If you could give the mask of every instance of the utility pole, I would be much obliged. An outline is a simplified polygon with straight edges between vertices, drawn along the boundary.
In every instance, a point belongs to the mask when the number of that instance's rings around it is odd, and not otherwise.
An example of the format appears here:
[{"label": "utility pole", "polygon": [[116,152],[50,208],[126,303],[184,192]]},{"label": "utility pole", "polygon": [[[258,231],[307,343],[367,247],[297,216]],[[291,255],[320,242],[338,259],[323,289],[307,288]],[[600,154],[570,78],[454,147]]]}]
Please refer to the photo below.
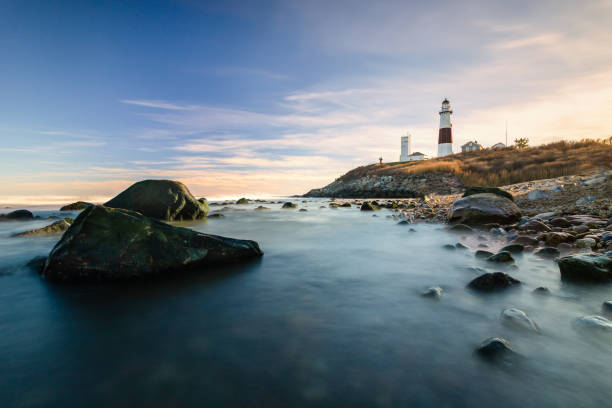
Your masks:
[{"label": "utility pole", "polygon": [[507,148],[508,146],[508,134],[507,125],[507,121],[506,119],[505,126],[505,144]]}]

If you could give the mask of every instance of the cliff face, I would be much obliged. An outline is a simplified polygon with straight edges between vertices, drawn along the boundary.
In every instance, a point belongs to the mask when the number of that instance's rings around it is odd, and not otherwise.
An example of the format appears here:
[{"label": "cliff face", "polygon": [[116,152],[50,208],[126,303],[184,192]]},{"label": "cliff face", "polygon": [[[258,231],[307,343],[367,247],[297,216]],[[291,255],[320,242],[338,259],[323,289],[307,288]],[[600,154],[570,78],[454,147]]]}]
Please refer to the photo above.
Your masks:
[{"label": "cliff face", "polygon": [[399,198],[411,198],[433,193],[440,194],[451,194],[459,192],[462,186],[458,179],[450,173],[437,172],[418,174],[402,174],[386,175],[366,174],[355,169],[323,188],[310,190],[304,197],[327,197],[350,198],[384,198],[388,197]]}]

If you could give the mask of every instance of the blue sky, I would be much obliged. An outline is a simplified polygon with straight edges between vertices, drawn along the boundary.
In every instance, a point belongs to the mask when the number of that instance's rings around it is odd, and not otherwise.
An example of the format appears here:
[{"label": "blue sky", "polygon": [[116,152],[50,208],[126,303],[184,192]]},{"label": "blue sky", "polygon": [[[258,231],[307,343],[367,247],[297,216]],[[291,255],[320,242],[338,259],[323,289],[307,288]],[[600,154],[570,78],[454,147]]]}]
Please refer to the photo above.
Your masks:
[{"label": "blue sky", "polygon": [[400,136],[409,130],[413,135],[413,149],[432,155],[436,149],[439,104],[444,97],[450,98],[454,111],[455,148],[474,138],[487,146],[503,140],[504,124],[507,120],[511,137],[527,137],[535,144],[554,140],[612,136],[609,113],[612,102],[612,1],[465,2],[353,1],[129,1],[124,2],[52,1],[0,1],[0,202],[61,202],[78,198],[96,200],[116,194],[132,182],[147,177],[183,180],[195,194],[210,197],[267,194],[297,194],[328,183],[348,169],[375,161],[381,153],[387,161],[398,160]]}]

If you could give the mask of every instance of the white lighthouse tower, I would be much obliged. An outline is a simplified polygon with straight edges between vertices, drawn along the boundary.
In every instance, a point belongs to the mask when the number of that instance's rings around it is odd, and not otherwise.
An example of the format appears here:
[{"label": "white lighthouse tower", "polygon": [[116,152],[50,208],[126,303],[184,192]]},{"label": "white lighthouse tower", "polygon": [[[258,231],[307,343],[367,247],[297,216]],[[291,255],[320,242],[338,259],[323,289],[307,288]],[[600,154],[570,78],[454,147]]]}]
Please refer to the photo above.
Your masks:
[{"label": "white lighthouse tower", "polygon": [[400,161],[408,161],[410,160],[409,156],[411,155],[411,134],[407,132],[406,135],[401,137],[401,150]]},{"label": "white lighthouse tower", "polygon": [[453,153],[452,150],[452,131],[451,116],[452,112],[449,101],[446,98],[442,103],[441,109],[439,113],[440,115],[440,124],[438,146],[438,157],[446,156]]}]

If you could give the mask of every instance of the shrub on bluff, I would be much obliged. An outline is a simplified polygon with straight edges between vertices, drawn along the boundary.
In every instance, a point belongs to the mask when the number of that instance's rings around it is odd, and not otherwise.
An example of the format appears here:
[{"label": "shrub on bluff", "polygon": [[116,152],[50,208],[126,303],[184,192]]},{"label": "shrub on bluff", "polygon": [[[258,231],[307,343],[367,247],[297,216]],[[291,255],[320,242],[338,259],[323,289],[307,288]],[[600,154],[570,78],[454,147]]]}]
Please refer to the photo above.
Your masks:
[{"label": "shrub on bluff", "polygon": [[200,202],[193,196],[185,185],[179,182],[170,180],[144,180],[134,184],[103,205],[108,207],[125,209],[138,212],[146,216],[158,219],[170,221],[179,220],[192,220],[206,217],[209,210],[209,205],[205,202]]},{"label": "shrub on bluff", "polygon": [[172,226],[132,211],[117,209],[97,205],[86,208],[76,219],[52,250],[45,263],[42,274],[47,279],[57,281],[84,281],[113,280],[144,277],[162,274],[170,274],[189,268],[205,268],[214,264],[236,263],[264,255],[256,242],[199,233],[189,229]]}]

